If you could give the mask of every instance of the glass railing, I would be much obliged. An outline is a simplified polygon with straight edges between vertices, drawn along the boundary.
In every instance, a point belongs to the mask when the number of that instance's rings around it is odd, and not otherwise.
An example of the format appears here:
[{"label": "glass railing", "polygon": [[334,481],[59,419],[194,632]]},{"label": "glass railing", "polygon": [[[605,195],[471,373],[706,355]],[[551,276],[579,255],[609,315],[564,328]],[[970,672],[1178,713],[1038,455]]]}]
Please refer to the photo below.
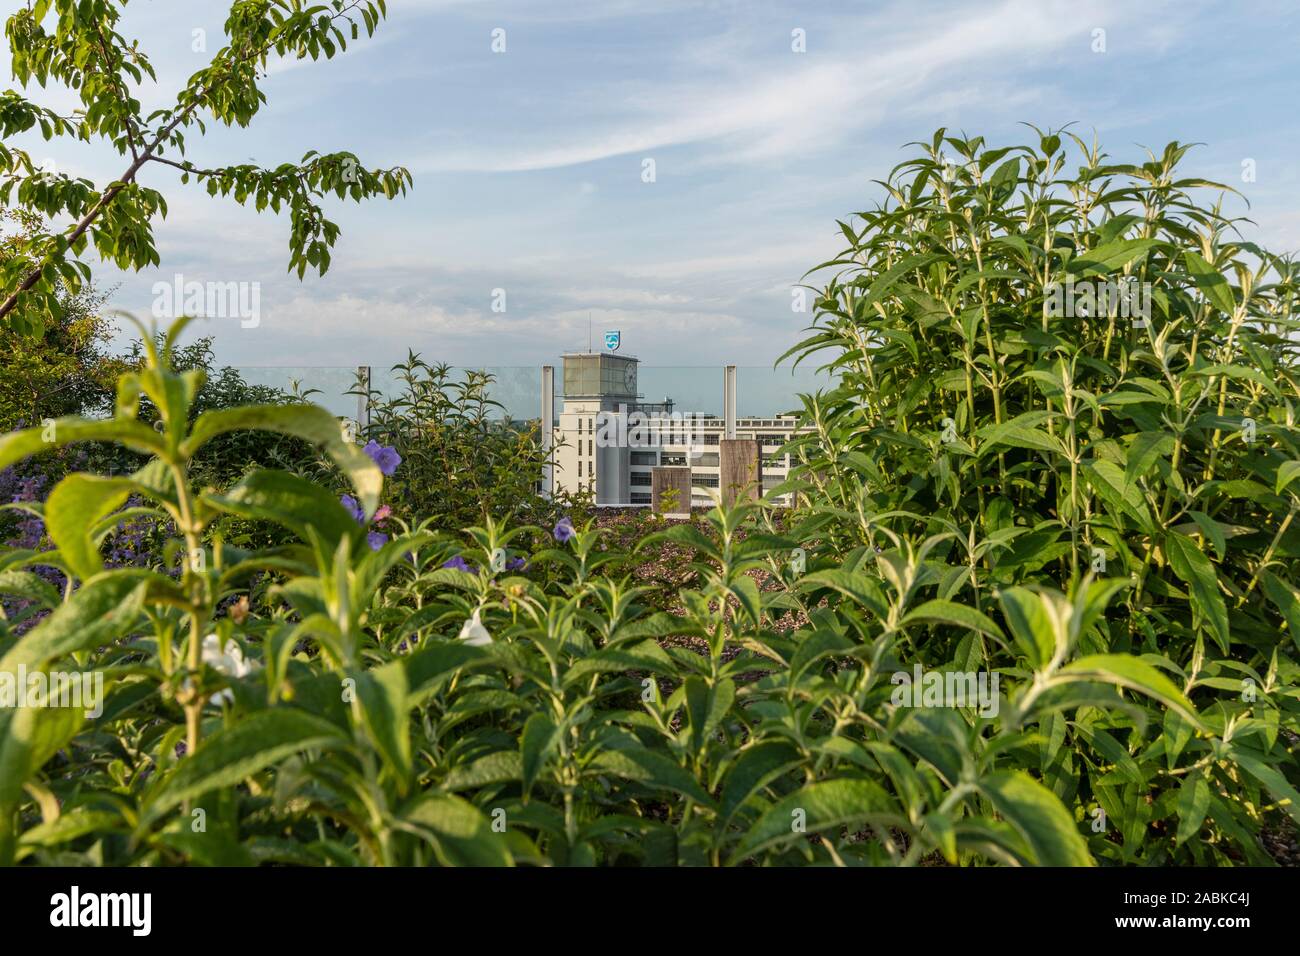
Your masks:
[{"label": "glass railing", "polygon": [[[724,366],[668,366],[641,365],[636,373],[638,402],[658,406],[671,402],[673,411],[682,415],[723,417],[725,380]],[[793,370],[788,363],[775,369],[765,366],[737,366],[737,418],[742,419],[774,419],[799,411],[802,405],[797,395],[831,387],[831,377],[805,365]],[[356,417],[358,398],[347,394],[356,385],[358,367],[293,366],[246,366],[236,369],[249,384],[269,386],[288,392],[308,393],[311,400],[342,417]],[[475,368],[492,376],[487,395],[503,407],[501,417],[519,421],[536,420],[541,414],[542,367],[538,366],[480,366]],[[386,398],[396,397],[406,389],[399,372],[385,367],[370,367],[370,386]],[[563,409],[562,367],[557,357],[554,381],[554,406],[557,417]],[[451,370],[453,380],[464,378],[465,366]]]},{"label": "glass railing", "polygon": [[[635,396],[611,394],[607,409],[635,403],[653,419],[669,412],[674,420],[646,440],[633,437],[616,452],[599,446],[592,414],[574,416],[563,392],[563,362],[556,357],[553,380],[554,433],[563,446],[556,454],[551,487],[553,491],[591,491],[602,505],[644,505],[649,501],[654,467],[690,467],[690,500],[703,505],[709,489],[717,490],[724,469],[719,441],[724,437],[727,376],[725,366],[637,366]],[[793,369],[787,364],[780,367],[737,366],[735,370],[736,436],[758,440],[756,467],[761,474],[763,491],[775,487],[790,473],[788,456],[776,452],[792,436],[802,404],[798,395],[831,387],[832,380],[811,366]],[[342,418],[359,418],[359,397],[347,394],[358,383],[358,367],[245,367],[237,370],[247,382],[305,395]],[[536,423],[542,412],[543,367],[485,366],[473,369],[490,377],[488,396],[502,407],[491,418]],[[408,389],[401,369],[373,367],[368,370],[370,388],[386,399],[400,398]],[[447,384],[464,381],[469,370],[463,367],[448,370]],[[584,409],[591,410],[590,396],[583,396]]]},{"label": "glass railing", "polygon": [[797,395],[830,389],[834,384],[831,374],[817,372],[815,361],[791,368],[791,359],[774,369],[770,366],[738,366],[737,371],[737,418],[768,418],[790,413],[798,413],[803,407]]}]

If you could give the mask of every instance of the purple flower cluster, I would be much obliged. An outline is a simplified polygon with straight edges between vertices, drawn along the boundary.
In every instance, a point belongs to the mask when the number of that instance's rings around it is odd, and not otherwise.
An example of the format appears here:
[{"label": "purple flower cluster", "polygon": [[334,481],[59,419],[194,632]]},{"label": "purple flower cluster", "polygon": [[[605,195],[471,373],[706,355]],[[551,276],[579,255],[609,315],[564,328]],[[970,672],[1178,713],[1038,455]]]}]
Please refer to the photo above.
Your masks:
[{"label": "purple flower cluster", "polygon": [[553,530],[553,536],[557,542],[563,544],[569,541],[576,533],[570,518],[565,516],[558,521]]},{"label": "purple flower cluster", "polygon": [[[462,555],[456,555],[441,564],[441,568],[453,569],[472,574],[477,574],[476,566],[467,562]],[[526,557],[518,556],[507,559],[504,570],[511,571],[521,571],[526,569],[528,562]]]},{"label": "purple flower cluster", "polygon": [[[146,567],[153,563],[153,556],[160,553],[161,545],[158,519],[141,516],[132,519],[119,526],[111,536],[109,550],[105,558],[107,567]],[[125,507],[131,508],[145,505],[144,500],[135,494],[127,500]],[[180,575],[180,567],[164,569],[173,576]]]},{"label": "purple flower cluster", "polygon": [[[392,476],[400,465],[402,460],[395,448],[381,445],[372,439],[363,447],[363,451],[377,464],[385,477]],[[344,494],[339,501],[359,524],[366,525],[364,509],[353,496]],[[388,540],[388,534],[373,528],[367,532],[367,542],[372,551],[378,551]],[[385,504],[376,512],[371,522],[372,525],[381,525],[391,514],[391,508]]]},{"label": "purple flower cluster", "polygon": [[377,441],[372,439],[363,447],[363,451],[377,464],[385,477],[391,476],[401,464],[402,459],[394,447],[380,445]]},{"label": "purple flower cluster", "polygon": [[[353,518],[360,524],[366,525],[364,510],[352,495],[345,495],[340,497],[340,502]],[[371,550],[378,550],[388,541],[388,535],[380,531],[370,530],[367,534],[367,541]],[[391,508],[386,505],[379,508],[371,522],[376,525],[382,524],[391,514]]]},{"label": "purple flower cluster", "polygon": [[[50,481],[46,475],[21,475],[11,466],[0,471],[0,501],[17,504],[40,502]],[[10,511],[2,514],[17,518],[14,535],[2,543],[7,547],[24,550],[40,551],[46,542],[45,523],[40,517],[26,512]],[[60,590],[66,585],[66,576],[56,568],[38,565],[29,569]],[[6,614],[11,617],[32,606],[32,601],[2,596],[0,600]],[[23,634],[48,613],[42,612],[18,625],[14,630]]]}]

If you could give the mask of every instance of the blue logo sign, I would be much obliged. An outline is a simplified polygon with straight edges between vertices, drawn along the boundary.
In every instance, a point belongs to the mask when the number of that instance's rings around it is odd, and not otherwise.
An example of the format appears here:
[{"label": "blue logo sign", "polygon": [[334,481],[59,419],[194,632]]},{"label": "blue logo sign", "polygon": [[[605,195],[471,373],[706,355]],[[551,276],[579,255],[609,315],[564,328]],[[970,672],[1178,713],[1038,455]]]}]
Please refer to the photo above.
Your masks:
[{"label": "blue logo sign", "polygon": [[614,330],[604,332],[604,343],[606,348],[610,351],[617,351],[621,343],[621,331]]}]

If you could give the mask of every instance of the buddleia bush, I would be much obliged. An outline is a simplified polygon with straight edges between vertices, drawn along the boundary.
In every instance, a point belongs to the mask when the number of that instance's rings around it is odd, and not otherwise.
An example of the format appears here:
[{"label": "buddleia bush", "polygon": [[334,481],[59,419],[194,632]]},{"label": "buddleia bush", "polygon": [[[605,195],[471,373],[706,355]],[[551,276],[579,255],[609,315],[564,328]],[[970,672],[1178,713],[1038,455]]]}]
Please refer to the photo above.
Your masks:
[{"label": "buddleia bush", "polygon": [[391,479],[389,495],[399,513],[411,521],[447,530],[515,516],[523,520],[543,520],[559,514],[540,493],[546,459],[536,424],[510,421],[506,407],[491,397],[494,375],[474,368],[459,373],[447,364],[430,364],[412,352],[406,361],[391,367],[398,388],[387,395],[361,377],[349,393],[367,404],[367,420],[362,437],[396,449],[408,466]]},{"label": "buddleia bush", "polygon": [[[1140,712],[1063,711],[1026,726],[1038,739],[1022,756],[1057,797],[1099,824],[1092,852],[1122,862],[1264,863],[1258,833],[1297,814],[1295,761],[1300,605],[1295,559],[1300,553],[1300,474],[1295,261],[1243,240],[1221,206],[1228,188],[1178,171],[1189,147],[1175,143],[1139,164],[1119,164],[1073,133],[1041,135],[1034,146],[994,147],[939,131],[890,173],[884,203],[841,223],[845,252],[813,272],[824,277],[811,335],[792,351],[837,373],[837,388],[804,400],[815,434],[798,442],[797,485],[823,524],[826,556],[851,563],[902,536],[937,536],[915,593],[899,620],[914,651],[927,665],[992,668],[1028,683],[1027,697],[1044,692],[1069,659],[1017,639],[1044,612],[1029,595],[1044,589],[1106,588],[1114,593],[1109,610],[1077,635],[1081,653],[1126,656],[1156,669],[1195,705],[1199,720],[1148,700]],[[847,597],[880,621],[882,605]]]}]

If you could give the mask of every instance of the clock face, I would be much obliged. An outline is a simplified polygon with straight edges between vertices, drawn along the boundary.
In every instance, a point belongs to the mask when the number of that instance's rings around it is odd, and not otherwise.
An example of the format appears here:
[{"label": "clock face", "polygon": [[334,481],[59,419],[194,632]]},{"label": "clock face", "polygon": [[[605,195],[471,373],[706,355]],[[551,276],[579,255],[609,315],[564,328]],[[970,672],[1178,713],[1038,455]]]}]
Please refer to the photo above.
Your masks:
[{"label": "clock face", "polygon": [[636,388],[637,369],[634,364],[629,363],[626,368],[625,373],[625,383],[628,390],[634,392]]}]

